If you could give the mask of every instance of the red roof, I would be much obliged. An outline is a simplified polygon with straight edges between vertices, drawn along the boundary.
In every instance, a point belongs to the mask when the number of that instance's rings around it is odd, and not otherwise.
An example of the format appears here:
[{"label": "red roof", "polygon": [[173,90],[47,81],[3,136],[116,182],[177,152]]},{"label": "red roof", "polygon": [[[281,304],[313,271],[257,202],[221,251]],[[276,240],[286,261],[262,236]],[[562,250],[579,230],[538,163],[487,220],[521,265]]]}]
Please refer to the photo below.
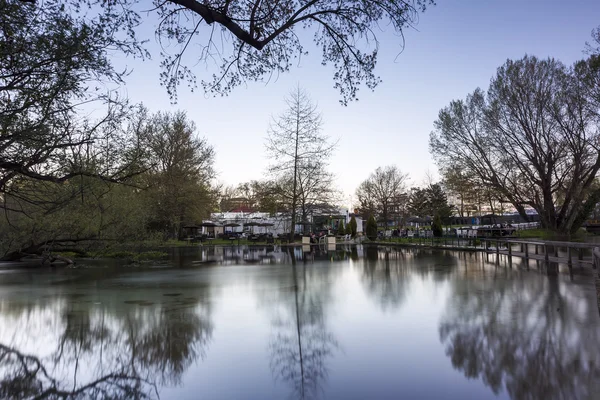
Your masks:
[{"label": "red roof", "polygon": [[242,206],[240,207],[232,210],[229,212],[234,212],[232,213],[238,212],[251,213],[255,211],[251,208],[246,206]]}]

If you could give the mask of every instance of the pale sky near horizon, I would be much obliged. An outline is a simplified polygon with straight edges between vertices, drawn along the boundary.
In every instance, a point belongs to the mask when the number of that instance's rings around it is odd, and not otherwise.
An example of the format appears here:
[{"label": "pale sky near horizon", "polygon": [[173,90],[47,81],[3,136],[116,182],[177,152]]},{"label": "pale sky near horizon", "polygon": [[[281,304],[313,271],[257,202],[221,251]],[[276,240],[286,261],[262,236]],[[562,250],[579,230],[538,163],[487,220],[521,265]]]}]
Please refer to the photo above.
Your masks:
[{"label": "pale sky near horizon", "polygon": [[[142,102],[152,111],[182,109],[196,123],[199,135],[205,137],[215,148],[218,180],[228,185],[264,178],[268,162],[265,156],[264,146],[270,119],[285,108],[283,98],[296,84],[306,89],[322,112],[324,133],[339,141],[339,146],[330,161],[330,169],[336,176],[339,187],[344,193],[344,205],[348,206],[356,188],[376,167],[396,164],[400,170],[409,174],[411,185],[421,185],[427,173],[437,174],[437,169],[428,150],[429,134],[439,111],[454,99],[463,98],[477,87],[486,89],[497,68],[509,58],[516,59],[528,54],[544,58],[550,56],[569,64],[584,57],[585,42],[591,39],[591,31],[600,24],[600,0],[573,0],[568,2],[555,0],[438,0],[436,6],[421,14],[416,29],[405,29],[406,46],[400,55],[400,40],[392,31],[378,34],[381,44],[376,72],[384,81],[373,92],[363,87],[359,94],[359,100],[344,107],[339,104],[340,95],[333,87],[333,68],[321,66],[320,52],[308,44],[310,54],[288,73],[269,83],[251,83],[238,87],[227,97],[207,97],[199,90],[192,93],[184,86],[180,87],[178,104],[172,105],[164,88],[159,85],[159,50],[152,35],[149,47],[154,59],[145,61],[127,60],[127,65],[134,70],[126,80],[125,90],[132,101]],[[200,65],[196,71],[199,76],[213,73]]]}]

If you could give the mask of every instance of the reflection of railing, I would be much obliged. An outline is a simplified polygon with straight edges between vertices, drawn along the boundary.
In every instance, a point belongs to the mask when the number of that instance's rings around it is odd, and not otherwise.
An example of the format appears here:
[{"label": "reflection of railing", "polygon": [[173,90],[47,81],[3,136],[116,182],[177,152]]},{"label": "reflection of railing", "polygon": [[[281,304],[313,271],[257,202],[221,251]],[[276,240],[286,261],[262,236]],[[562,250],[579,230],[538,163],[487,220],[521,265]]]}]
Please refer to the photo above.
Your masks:
[{"label": "reflection of railing", "polygon": [[596,246],[593,250],[593,263],[594,267],[596,270],[595,280],[597,295],[597,302],[599,310],[600,312],[600,248]]},{"label": "reflection of railing", "polygon": [[[596,266],[589,257],[584,257],[584,253],[586,249],[591,250],[595,245],[588,243],[551,241],[534,241],[506,239],[482,239],[486,252],[494,252],[498,255],[503,255],[511,257],[519,257],[528,260],[534,260],[543,261],[546,263],[558,263],[567,264],[570,269],[573,265],[586,266],[592,266],[595,270]],[[560,249],[564,250],[563,255],[559,254]],[[518,246],[518,250],[515,250],[515,246]],[[576,259],[573,258],[576,253],[577,255]]]}]

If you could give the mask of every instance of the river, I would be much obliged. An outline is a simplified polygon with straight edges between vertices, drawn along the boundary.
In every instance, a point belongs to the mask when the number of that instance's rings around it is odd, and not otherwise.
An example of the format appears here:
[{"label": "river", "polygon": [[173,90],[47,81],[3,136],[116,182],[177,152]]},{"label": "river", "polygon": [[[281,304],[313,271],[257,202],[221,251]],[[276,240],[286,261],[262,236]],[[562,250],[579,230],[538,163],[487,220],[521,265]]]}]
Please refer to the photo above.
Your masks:
[{"label": "river", "polygon": [[66,398],[119,399],[148,398],[173,399],[461,399],[593,399],[600,395],[600,320],[591,271],[577,271],[572,277],[562,269],[558,276],[548,277],[534,264],[528,266],[489,263],[482,254],[363,246],[339,246],[334,250],[314,248],[309,252],[271,247],[200,247],[171,249],[170,259],[157,265],[126,266],[105,262],[80,261],[80,268],[0,269],[0,399]]}]

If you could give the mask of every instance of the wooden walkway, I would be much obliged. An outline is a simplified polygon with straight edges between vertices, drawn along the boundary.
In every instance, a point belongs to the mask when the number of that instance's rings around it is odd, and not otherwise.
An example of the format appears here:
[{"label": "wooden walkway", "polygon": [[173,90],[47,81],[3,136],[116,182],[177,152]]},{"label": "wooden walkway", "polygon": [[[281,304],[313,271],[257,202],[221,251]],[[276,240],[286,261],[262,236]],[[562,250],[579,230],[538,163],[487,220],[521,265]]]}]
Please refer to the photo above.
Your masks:
[{"label": "wooden walkway", "polygon": [[484,246],[485,250],[488,254],[495,253],[498,261],[500,254],[508,257],[509,266],[512,262],[512,257],[518,257],[527,261],[530,260],[542,261],[546,267],[546,273],[549,275],[554,275],[558,273],[558,264],[566,264],[571,271],[573,266],[586,267],[590,267],[596,270],[594,276],[597,298],[597,305],[600,313],[600,248],[596,244],[569,242],[545,241],[531,241],[507,239],[484,239]]}]

